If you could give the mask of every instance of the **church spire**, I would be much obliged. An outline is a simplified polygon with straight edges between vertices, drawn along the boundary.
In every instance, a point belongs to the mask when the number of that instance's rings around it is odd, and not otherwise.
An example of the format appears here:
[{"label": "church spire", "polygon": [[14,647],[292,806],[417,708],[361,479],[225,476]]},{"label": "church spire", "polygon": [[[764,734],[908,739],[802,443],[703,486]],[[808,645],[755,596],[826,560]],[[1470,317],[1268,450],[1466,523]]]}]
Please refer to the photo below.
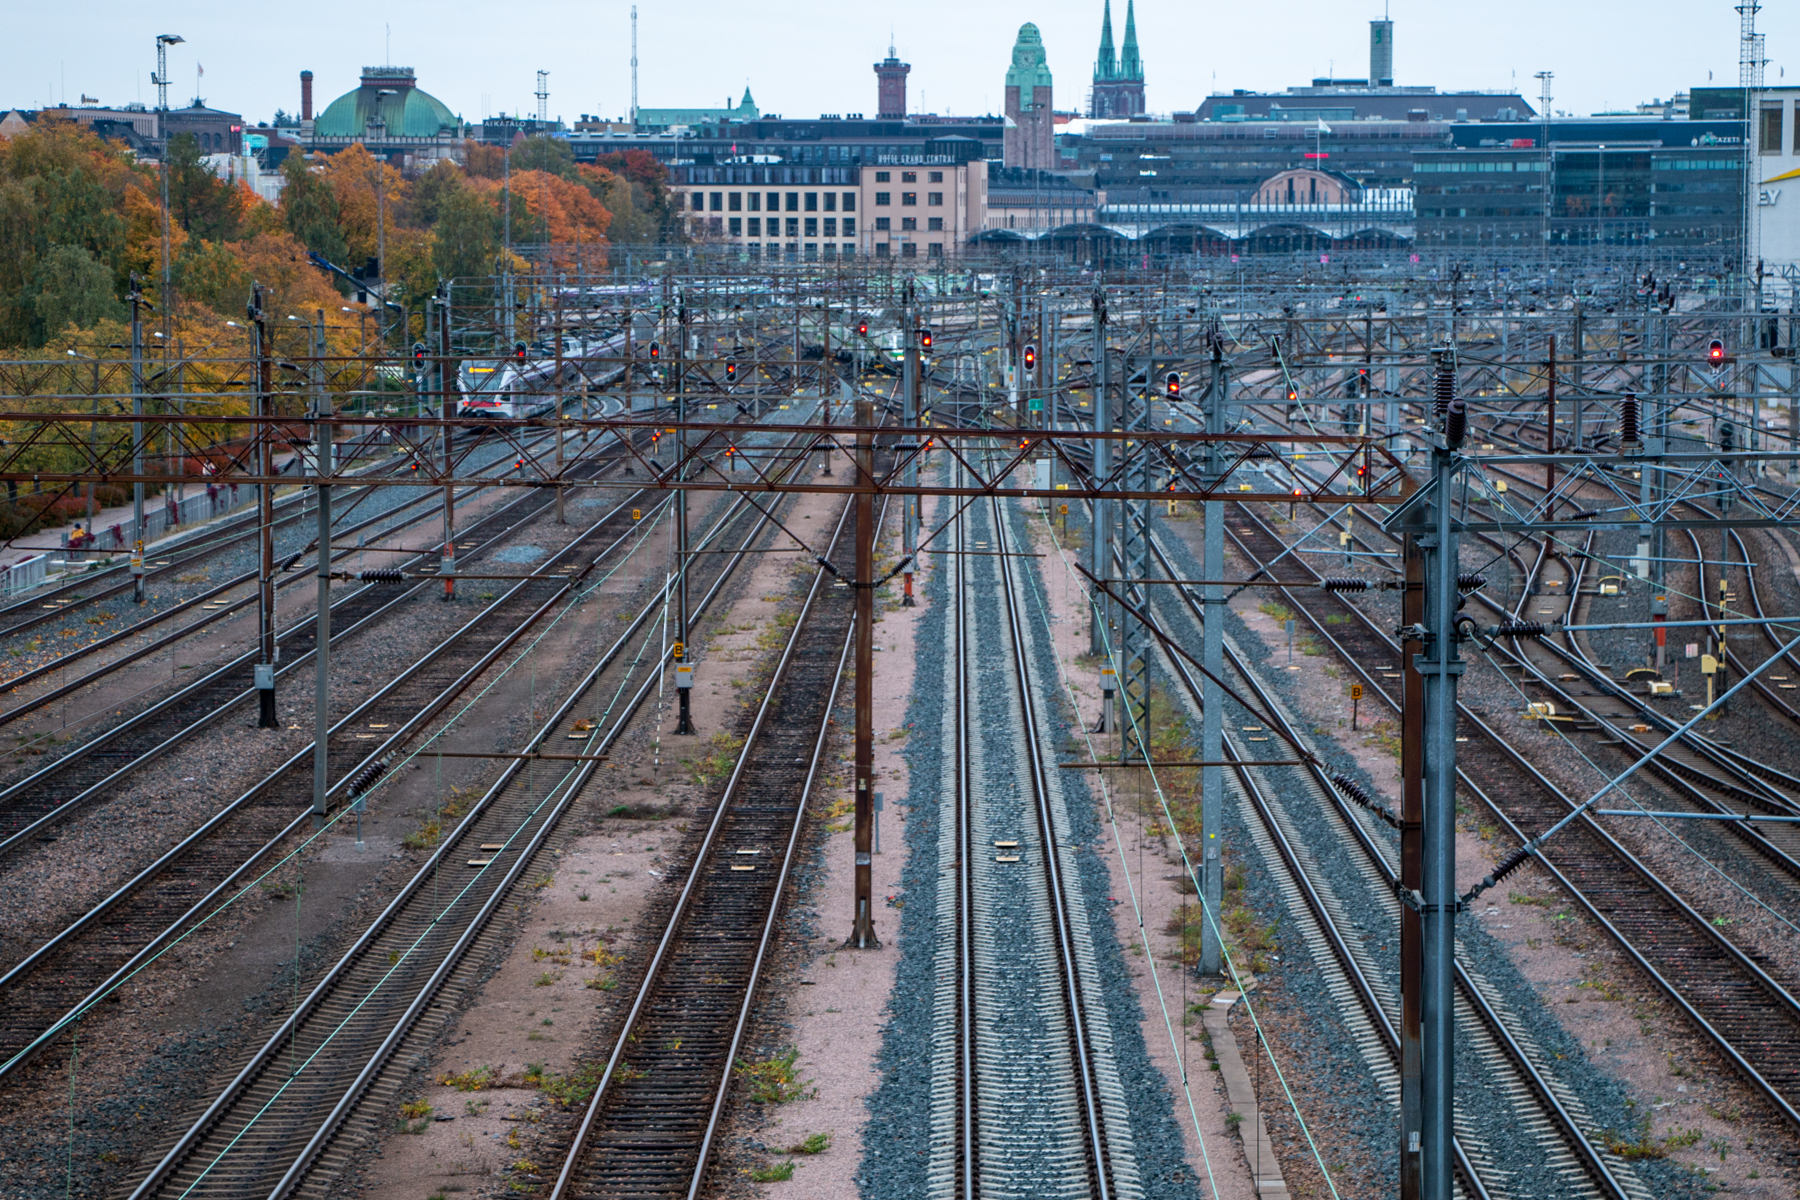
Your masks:
[{"label": "church spire", "polygon": [[1106,0],[1104,9],[1103,22],[1099,51],[1094,73],[1094,82],[1109,81],[1118,78],[1119,64],[1115,52],[1110,9],[1110,0]]},{"label": "church spire", "polygon": [[1117,74],[1120,79],[1139,81],[1143,80],[1143,70],[1140,58],[1135,22],[1134,0],[1128,0],[1128,5],[1123,45]]}]

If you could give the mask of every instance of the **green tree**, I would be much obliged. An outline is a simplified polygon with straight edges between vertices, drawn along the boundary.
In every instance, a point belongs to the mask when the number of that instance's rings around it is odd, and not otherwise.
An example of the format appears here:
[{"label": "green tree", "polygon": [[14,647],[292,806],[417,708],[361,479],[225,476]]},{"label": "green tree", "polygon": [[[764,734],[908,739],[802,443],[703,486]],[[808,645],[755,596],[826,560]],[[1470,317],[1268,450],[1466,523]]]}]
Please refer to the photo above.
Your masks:
[{"label": "green tree", "polygon": [[217,176],[204,162],[195,135],[183,133],[170,139],[168,153],[170,211],[186,232],[196,237],[214,240],[231,240],[237,237],[240,216],[238,198],[234,187]]},{"label": "green tree", "polygon": [[440,160],[413,182],[407,196],[406,208],[407,216],[411,223],[422,228],[429,228],[438,221],[443,204],[450,195],[467,187],[466,176],[454,163]]},{"label": "green tree", "polygon": [[70,326],[87,329],[105,319],[119,317],[121,305],[115,294],[113,271],[84,247],[59,245],[52,247],[39,258],[32,282],[32,303],[39,329],[38,342],[62,332]]},{"label": "green tree", "polygon": [[190,241],[174,264],[174,280],[178,294],[201,303],[219,313],[236,311],[247,294],[250,282],[237,254],[227,244],[220,242]]},{"label": "green tree", "polygon": [[339,223],[339,208],[335,193],[327,181],[311,172],[300,154],[290,152],[282,168],[285,180],[281,201],[283,221],[290,233],[310,250],[347,269],[348,246]]},{"label": "green tree", "polygon": [[654,241],[676,245],[686,240],[684,228],[670,188],[668,170],[647,151],[635,149],[601,156],[596,161],[596,165],[622,176],[633,184],[634,208],[646,214],[646,219],[656,230]]},{"label": "green tree", "polygon": [[492,275],[499,243],[497,214],[493,202],[470,189],[465,188],[446,195],[440,208],[438,219],[433,229],[432,262],[440,278]]},{"label": "green tree", "polygon": [[572,150],[565,141],[542,135],[537,135],[516,140],[511,150],[511,170],[515,172],[529,170],[540,170],[569,181],[576,181],[576,169]]}]

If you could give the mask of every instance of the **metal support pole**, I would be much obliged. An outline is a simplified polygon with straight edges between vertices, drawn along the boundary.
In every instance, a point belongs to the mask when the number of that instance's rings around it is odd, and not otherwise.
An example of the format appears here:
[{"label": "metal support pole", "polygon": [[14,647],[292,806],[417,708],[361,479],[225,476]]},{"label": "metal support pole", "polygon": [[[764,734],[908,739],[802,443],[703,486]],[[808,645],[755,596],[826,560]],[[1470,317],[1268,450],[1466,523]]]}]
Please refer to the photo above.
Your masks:
[{"label": "metal support pole", "polygon": [[[903,362],[903,424],[908,431],[905,435],[916,448],[909,452],[907,462],[903,470],[903,486],[908,489],[916,488],[918,481],[918,456],[924,439],[920,436],[921,382],[918,336],[910,331],[915,317],[909,312],[906,318],[908,331]],[[909,559],[916,553],[920,524],[920,498],[910,492],[903,497],[902,556]],[[910,566],[903,573],[902,607],[914,607],[916,603],[913,593],[913,571]]]},{"label": "metal support pole", "polygon": [[563,291],[559,276],[555,299],[555,405],[556,429],[554,446],[556,475],[558,482],[555,492],[555,522],[560,525],[567,523],[565,512],[566,489],[562,484],[564,464],[564,446],[565,436],[563,426],[565,385],[563,376],[564,366]]},{"label": "metal support pole", "polygon": [[[1223,793],[1223,696],[1217,680],[1224,677],[1222,646],[1225,618],[1223,501],[1209,500],[1203,504],[1203,600],[1202,661],[1207,674],[1202,683],[1201,760],[1211,765],[1202,767],[1202,827],[1203,843],[1201,891],[1204,909],[1199,970],[1202,975],[1218,975],[1222,968],[1219,926],[1222,921],[1223,879],[1222,853]],[[1208,434],[1223,432],[1227,427],[1228,377],[1223,360],[1222,343],[1213,340],[1212,376],[1204,417]],[[1224,465],[1218,443],[1206,444],[1207,482],[1215,483]]]},{"label": "metal support pole", "polygon": [[[455,543],[454,490],[450,478],[453,473],[452,428],[446,423],[442,428],[442,450],[445,478],[443,497],[443,539],[439,569],[444,578],[444,601],[455,600]],[[447,299],[440,307],[440,347],[441,359],[439,371],[440,393],[438,399],[439,416],[446,422],[457,415],[459,384],[456,367],[451,359],[451,309]]]},{"label": "metal support pole", "polygon": [[328,746],[331,621],[330,592],[332,504],[328,481],[333,469],[332,427],[321,419],[333,415],[333,404],[322,380],[325,330],[324,315],[321,310],[315,342],[314,387],[314,440],[318,495],[317,556],[315,733],[313,759],[314,768],[312,822],[315,829],[322,827],[326,820],[329,765]]},{"label": "metal support pole", "polygon": [[[675,734],[688,736],[694,732],[690,704],[692,673],[680,670],[687,660],[686,650],[689,637],[688,554],[688,490],[678,488],[676,494],[676,545],[677,631],[675,639],[675,658],[679,679],[688,686],[678,686],[678,718]],[[678,309],[678,331],[674,360],[677,431],[674,451],[677,483],[685,477],[686,467],[685,459],[686,433],[685,360],[689,347],[689,313],[683,303]]]},{"label": "metal support pole", "polygon": [[133,449],[133,471],[141,479],[133,485],[134,508],[133,541],[130,569],[133,580],[133,598],[136,603],[145,602],[144,515],[144,485],[141,478],[144,473],[144,427],[141,420],[144,410],[143,337],[141,314],[142,297],[134,276],[131,296],[132,312],[131,342],[133,409],[135,420],[132,427]]},{"label": "metal support pole", "polygon": [[[1556,451],[1556,395],[1557,373],[1557,341],[1555,333],[1548,336],[1545,446],[1547,455],[1554,455]],[[1555,512],[1553,496],[1555,485],[1555,465],[1553,461],[1546,463],[1546,483],[1545,520],[1553,520]]]},{"label": "metal support pole", "polygon": [[[855,616],[855,727],[854,766],[855,788],[854,839],[855,859],[853,929],[848,945],[860,949],[879,948],[872,915],[873,736],[874,494],[865,490],[855,496],[856,561],[854,590]],[[857,434],[857,462],[859,481],[873,479],[873,436],[868,431],[874,420],[873,403],[859,398],[856,411],[858,425],[864,431]]]},{"label": "metal support pole", "polygon": [[[1106,326],[1107,311],[1104,293],[1096,290],[1093,300],[1094,345],[1092,354],[1094,378],[1092,391],[1093,427],[1096,433],[1109,432],[1111,428],[1110,396]],[[1096,579],[1106,580],[1112,577],[1110,558],[1111,530],[1109,502],[1096,498],[1092,503],[1090,567]],[[1106,664],[1109,660],[1109,603],[1103,595],[1095,598],[1090,620],[1090,653]],[[1095,438],[1093,453],[1093,476],[1098,486],[1104,487],[1110,472],[1110,439]]]},{"label": "metal support pole", "polygon": [[[1455,785],[1456,680],[1464,669],[1456,650],[1457,546],[1452,524],[1452,487],[1458,456],[1448,444],[1432,450],[1434,531],[1420,539],[1424,554],[1427,645],[1417,661],[1424,678],[1424,812],[1422,884],[1418,894],[1422,907],[1422,1085],[1421,1094],[1422,1200],[1451,1200],[1453,1183],[1454,969],[1455,914],[1459,904],[1455,874]],[[1448,350],[1440,361],[1439,373],[1453,370]]]},{"label": "metal support pole", "polygon": [[[274,534],[273,509],[274,485],[265,483],[258,485],[259,521],[258,584],[259,656],[254,672],[259,698],[259,728],[278,729],[275,683],[277,652],[275,621]],[[257,434],[257,467],[265,479],[273,475],[273,430],[268,421],[273,409],[273,344],[265,307],[266,293],[260,284],[253,286],[250,315],[257,337],[257,415],[261,420]]]},{"label": "metal support pole", "polygon": [[[1422,1068],[1422,998],[1423,928],[1419,911],[1403,904],[1400,915],[1401,1046],[1402,1050],[1400,1200],[1418,1200],[1421,1194]],[[1415,636],[1404,638],[1401,649],[1402,677],[1400,884],[1409,894],[1422,887],[1424,812],[1424,681],[1418,663],[1425,644]],[[1415,535],[1405,534],[1401,546],[1404,573],[1401,621],[1405,629],[1421,627],[1425,618],[1424,563]],[[1408,495],[1414,489],[1409,476],[1401,486]]]}]

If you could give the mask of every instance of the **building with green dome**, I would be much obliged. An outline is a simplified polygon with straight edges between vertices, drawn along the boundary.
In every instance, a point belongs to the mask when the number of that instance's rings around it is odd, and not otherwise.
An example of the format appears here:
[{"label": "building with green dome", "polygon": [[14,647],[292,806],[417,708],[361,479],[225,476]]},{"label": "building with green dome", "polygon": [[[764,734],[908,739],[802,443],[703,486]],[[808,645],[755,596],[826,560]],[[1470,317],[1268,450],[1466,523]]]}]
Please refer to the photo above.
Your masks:
[{"label": "building with green dome", "polygon": [[373,154],[401,166],[428,166],[438,159],[454,157],[464,139],[464,122],[442,102],[417,86],[413,67],[371,66],[363,69],[359,87],[336,98],[317,115],[305,140],[308,149],[329,154],[361,142]]}]

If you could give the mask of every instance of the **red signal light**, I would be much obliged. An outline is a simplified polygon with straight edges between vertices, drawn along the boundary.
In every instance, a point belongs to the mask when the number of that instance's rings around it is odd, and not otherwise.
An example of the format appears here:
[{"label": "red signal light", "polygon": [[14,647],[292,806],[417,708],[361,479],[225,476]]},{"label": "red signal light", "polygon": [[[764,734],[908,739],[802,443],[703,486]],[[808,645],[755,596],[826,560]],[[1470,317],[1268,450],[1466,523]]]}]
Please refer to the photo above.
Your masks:
[{"label": "red signal light", "polygon": [[866,336],[869,330],[868,321],[864,320],[858,322],[857,329],[858,336]]},{"label": "red signal light", "polygon": [[1722,340],[1714,339],[1709,343],[1708,360],[1711,365],[1721,365],[1725,360],[1725,350]]},{"label": "red signal light", "polygon": [[649,346],[649,356],[652,362],[659,361],[661,349],[660,343],[656,341],[652,341]]},{"label": "red signal light", "polygon": [[1167,375],[1165,380],[1167,395],[1172,399],[1179,399],[1181,382],[1179,373],[1171,370]]},{"label": "red signal light", "polygon": [[1290,386],[1287,390],[1287,399],[1289,403],[1297,402],[1298,396],[1297,388]]},{"label": "red signal light", "polygon": [[927,352],[931,350],[933,343],[933,335],[929,329],[921,329],[919,332],[919,342],[921,349]]},{"label": "red signal light", "polygon": [[524,362],[527,356],[527,349],[526,344],[522,342],[517,342],[514,347],[514,356],[517,361]]},{"label": "red signal light", "polygon": [[1028,345],[1024,348],[1023,359],[1024,367],[1027,372],[1035,372],[1037,361],[1037,351],[1035,345]]}]

